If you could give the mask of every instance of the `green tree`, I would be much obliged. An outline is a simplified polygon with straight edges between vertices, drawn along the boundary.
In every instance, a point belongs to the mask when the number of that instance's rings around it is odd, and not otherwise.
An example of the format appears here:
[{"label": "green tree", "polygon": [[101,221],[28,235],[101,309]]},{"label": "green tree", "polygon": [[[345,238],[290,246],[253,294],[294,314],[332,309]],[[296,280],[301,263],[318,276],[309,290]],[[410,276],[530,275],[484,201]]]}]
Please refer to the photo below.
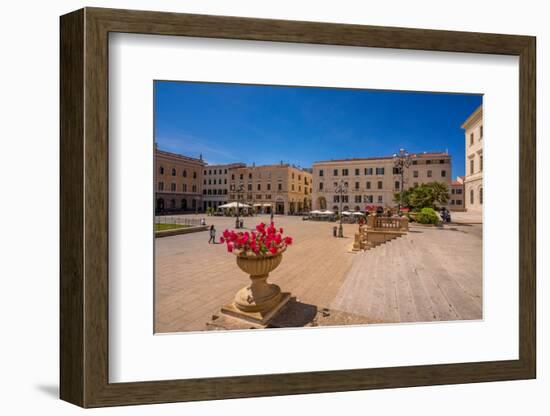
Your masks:
[{"label": "green tree", "polygon": [[[448,201],[449,197],[448,188],[445,183],[437,182],[430,182],[432,183],[423,184],[408,189],[403,192],[403,198],[402,205],[414,210],[419,210],[423,208],[435,208],[436,204],[445,205]],[[395,203],[399,203],[401,199],[401,194],[397,192],[394,196]]]},{"label": "green tree", "polygon": [[443,205],[447,204],[449,197],[449,193],[448,188],[446,184],[442,182],[432,182],[427,184],[431,189],[434,200],[434,202]]},{"label": "green tree", "polygon": [[[394,194],[394,200],[396,204],[402,203],[400,204],[405,207],[409,207],[410,205],[410,196],[416,187],[415,187],[404,190],[402,194],[399,192]],[[403,195],[403,201],[401,201],[401,195]]]}]

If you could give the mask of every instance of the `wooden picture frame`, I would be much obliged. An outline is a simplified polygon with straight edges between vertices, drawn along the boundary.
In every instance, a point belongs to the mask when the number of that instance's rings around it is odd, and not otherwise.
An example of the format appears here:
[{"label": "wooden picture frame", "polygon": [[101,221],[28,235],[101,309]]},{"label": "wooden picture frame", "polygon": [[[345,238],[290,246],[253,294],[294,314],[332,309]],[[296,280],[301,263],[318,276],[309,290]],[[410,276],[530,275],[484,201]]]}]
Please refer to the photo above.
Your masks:
[{"label": "wooden picture frame", "polygon": [[[61,136],[60,295],[60,395],[62,399],[83,407],[92,407],[329,392],[536,378],[536,186],[535,111],[536,42],[535,37],[291,21],[92,8],[86,8],[62,16],[60,20],[61,109],[60,132]],[[109,383],[108,372],[108,67],[108,36],[111,32],[321,44],[508,55],[518,56],[520,69],[519,145],[521,206],[519,220],[519,359],[515,360],[298,373],[123,383]]]}]

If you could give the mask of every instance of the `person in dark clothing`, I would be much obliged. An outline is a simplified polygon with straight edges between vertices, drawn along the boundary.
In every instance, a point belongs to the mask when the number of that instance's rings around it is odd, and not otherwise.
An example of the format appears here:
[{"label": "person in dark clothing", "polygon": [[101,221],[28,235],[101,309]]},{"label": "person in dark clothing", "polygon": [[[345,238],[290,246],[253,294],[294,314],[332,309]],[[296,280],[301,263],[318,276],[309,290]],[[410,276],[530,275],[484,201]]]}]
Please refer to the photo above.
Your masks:
[{"label": "person in dark clothing", "polygon": [[444,207],[442,208],[441,209],[441,217],[443,222],[448,223],[451,221],[451,218],[449,210],[448,210]]},{"label": "person in dark clothing", "polygon": [[210,238],[208,242],[209,244],[212,243],[216,244],[215,240],[216,232],[214,225],[211,225],[209,232]]}]

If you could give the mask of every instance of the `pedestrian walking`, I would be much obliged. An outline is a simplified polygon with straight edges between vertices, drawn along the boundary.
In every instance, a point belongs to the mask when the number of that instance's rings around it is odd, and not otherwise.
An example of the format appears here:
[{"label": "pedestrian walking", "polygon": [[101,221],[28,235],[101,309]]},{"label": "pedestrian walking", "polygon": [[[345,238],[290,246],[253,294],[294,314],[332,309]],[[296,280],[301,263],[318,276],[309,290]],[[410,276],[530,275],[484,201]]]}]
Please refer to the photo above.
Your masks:
[{"label": "pedestrian walking", "polygon": [[214,225],[211,225],[209,232],[210,238],[208,242],[210,245],[210,243],[214,243],[215,244],[216,229],[215,229]]},{"label": "pedestrian walking", "polygon": [[272,210],[271,209],[270,218],[271,222],[273,222],[274,216],[274,214]]}]

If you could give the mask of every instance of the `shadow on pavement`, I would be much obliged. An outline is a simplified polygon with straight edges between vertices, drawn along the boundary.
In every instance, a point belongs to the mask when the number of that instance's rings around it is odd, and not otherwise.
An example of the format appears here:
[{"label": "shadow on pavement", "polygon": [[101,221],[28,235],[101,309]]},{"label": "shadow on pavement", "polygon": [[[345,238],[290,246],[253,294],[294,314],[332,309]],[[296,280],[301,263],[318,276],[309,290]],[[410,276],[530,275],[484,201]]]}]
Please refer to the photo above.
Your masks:
[{"label": "shadow on pavement", "polygon": [[269,323],[268,328],[279,328],[298,327],[302,327],[312,323],[317,315],[318,311],[318,306],[301,302],[292,297],[285,306]]}]

